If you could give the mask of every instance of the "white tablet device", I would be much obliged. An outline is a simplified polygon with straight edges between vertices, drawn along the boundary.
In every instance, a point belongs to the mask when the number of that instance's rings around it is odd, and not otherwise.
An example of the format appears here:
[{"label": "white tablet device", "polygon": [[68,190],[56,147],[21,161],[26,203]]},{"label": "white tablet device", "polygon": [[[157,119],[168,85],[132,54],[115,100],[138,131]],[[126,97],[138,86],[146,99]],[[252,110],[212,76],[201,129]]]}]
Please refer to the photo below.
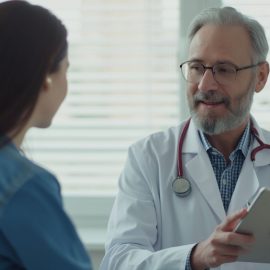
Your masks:
[{"label": "white tablet device", "polygon": [[250,251],[246,254],[239,256],[238,261],[251,262],[266,263],[270,263],[270,189],[264,187],[260,189],[247,205],[248,212],[246,216],[242,219],[235,229],[236,232],[247,234],[253,234],[255,237],[255,242]]}]

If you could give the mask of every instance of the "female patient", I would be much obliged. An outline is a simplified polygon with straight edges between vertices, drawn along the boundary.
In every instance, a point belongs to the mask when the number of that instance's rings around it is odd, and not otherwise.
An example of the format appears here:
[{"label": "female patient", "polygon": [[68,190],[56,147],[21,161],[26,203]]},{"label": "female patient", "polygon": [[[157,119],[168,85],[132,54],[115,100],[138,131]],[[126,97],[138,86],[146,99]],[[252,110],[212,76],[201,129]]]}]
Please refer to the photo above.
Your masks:
[{"label": "female patient", "polygon": [[0,269],[24,269],[47,270],[51,269],[68,270],[91,270],[91,264],[86,252],[71,222],[63,208],[59,185],[55,177],[50,173],[27,159],[20,150],[20,146],[25,135],[29,128],[34,127],[45,128],[49,126],[53,117],[66,95],[67,89],[67,83],[66,74],[68,66],[66,31],[60,20],[44,8],[21,1],[14,0],[1,3],[0,8]]}]

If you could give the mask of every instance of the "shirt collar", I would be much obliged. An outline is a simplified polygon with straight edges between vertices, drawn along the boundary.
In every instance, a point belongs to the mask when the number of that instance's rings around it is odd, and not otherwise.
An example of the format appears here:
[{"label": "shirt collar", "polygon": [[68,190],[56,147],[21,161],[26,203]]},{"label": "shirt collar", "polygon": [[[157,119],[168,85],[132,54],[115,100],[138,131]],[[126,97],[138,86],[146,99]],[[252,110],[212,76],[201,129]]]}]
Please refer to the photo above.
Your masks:
[{"label": "shirt collar", "polygon": [[[237,146],[233,152],[235,152],[239,150],[242,152],[245,157],[247,156],[250,143],[250,123],[249,121],[240,140]],[[200,130],[198,130],[199,136],[202,143],[206,151],[215,149],[210,143],[203,132]]]}]

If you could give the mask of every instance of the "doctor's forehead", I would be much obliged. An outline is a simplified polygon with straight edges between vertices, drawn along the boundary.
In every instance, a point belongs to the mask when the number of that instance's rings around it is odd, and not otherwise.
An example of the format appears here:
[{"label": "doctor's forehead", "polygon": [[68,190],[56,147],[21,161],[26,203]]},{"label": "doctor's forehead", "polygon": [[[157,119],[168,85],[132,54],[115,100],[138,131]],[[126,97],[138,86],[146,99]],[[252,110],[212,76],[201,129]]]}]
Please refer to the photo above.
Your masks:
[{"label": "doctor's forehead", "polygon": [[252,59],[252,54],[253,52],[249,36],[247,32],[243,27],[239,26],[223,26],[210,24],[204,26],[200,29],[199,29],[191,40],[189,45],[188,56],[189,59],[201,59],[202,61],[206,60],[210,62],[215,62],[226,61],[234,63],[245,63],[248,61],[245,59]]}]

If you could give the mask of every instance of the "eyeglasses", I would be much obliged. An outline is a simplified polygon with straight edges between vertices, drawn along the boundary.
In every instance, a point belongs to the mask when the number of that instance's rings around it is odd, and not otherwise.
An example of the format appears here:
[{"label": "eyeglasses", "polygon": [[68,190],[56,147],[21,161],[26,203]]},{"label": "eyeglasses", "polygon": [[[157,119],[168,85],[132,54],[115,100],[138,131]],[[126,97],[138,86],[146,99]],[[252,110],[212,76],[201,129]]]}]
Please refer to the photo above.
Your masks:
[{"label": "eyeglasses", "polygon": [[197,61],[186,61],[180,65],[181,70],[183,76],[186,81],[193,83],[199,83],[207,69],[211,70],[214,78],[217,82],[223,85],[227,85],[235,81],[237,74],[237,72],[243,70],[255,67],[263,63],[259,63],[251,65],[240,67],[238,67],[232,64],[228,63],[219,63],[212,66],[206,66],[201,63]]}]

